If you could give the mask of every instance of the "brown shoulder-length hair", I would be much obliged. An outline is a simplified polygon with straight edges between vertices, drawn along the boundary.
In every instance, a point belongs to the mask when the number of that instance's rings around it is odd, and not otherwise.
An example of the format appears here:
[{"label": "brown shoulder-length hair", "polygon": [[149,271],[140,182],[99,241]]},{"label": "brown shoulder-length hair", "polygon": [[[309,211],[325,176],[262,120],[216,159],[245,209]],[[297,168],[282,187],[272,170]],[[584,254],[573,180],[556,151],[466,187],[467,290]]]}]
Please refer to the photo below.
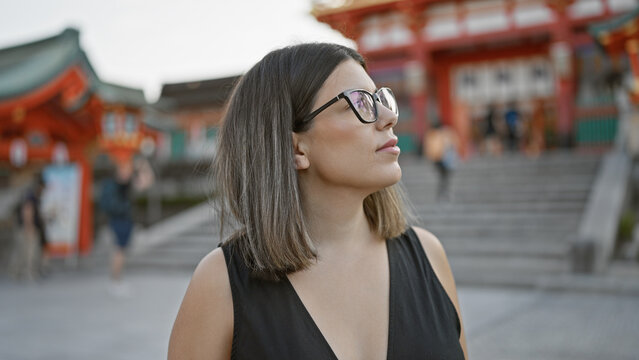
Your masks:
[{"label": "brown shoulder-length hair", "polygon": [[[221,235],[225,224],[239,229],[228,241],[234,242],[233,248],[238,251],[253,274],[266,278],[279,279],[286,274],[307,268],[316,258],[316,252],[307,230],[302,210],[297,172],[295,168],[292,133],[308,131],[313,122],[303,123],[302,119],[310,112],[319,89],[338,65],[347,59],[353,59],[366,68],[364,60],[356,51],[340,45],[323,43],[308,43],[288,47],[270,52],[243,76],[233,91],[219,136],[212,174],[217,196],[215,200],[222,227]],[[383,238],[396,237],[406,229],[407,223],[402,192],[395,184],[370,195],[364,200],[364,212],[372,229]]]}]

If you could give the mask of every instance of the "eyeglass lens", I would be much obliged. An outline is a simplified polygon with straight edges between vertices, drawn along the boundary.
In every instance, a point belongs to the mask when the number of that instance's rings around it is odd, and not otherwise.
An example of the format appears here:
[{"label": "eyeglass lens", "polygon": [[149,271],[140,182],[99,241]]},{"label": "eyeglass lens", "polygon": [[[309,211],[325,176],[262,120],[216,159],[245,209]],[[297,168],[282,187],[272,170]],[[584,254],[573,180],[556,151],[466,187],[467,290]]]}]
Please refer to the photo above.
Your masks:
[{"label": "eyeglass lens", "polygon": [[353,91],[348,96],[355,109],[364,121],[370,122],[375,121],[376,117],[375,110],[374,99],[370,95],[365,92],[359,91]]},{"label": "eyeglass lens", "polygon": [[[353,91],[348,96],[355,109],[364,121],[368,122],[372,122],[376,120],[375,101],[371,95],[363,91]],[[381,104],[396,114],[398,113],[397,104],[393,94],[388,88],[382,88],[377,93],[379,97]]]},{"label": "eyeglass lens", "polygon": [[389,88],[381,88],[378,93],[378,95],[382,104],[383,105],[390,110],[396,115],[398,115],[398,108],[396,100],[393,93],[392,92]]}]

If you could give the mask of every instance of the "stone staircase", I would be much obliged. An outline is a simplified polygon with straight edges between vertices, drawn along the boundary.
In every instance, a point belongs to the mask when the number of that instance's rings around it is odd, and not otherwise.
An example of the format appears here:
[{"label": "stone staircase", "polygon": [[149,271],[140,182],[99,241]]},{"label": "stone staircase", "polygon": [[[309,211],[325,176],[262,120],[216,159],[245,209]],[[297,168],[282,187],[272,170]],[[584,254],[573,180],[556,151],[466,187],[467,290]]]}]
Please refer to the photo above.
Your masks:
[{"label": "stone staircase", "polygon": [[[172,270],[192,272],[203,257],[218,246],[219,241],[219,232],[218,221],[212,213],[210,204],[205,203],[187,211],[200,213],[199,219],[176,231],[171,229],[166,232],[178,235],[169,235],[169,238],[162,239],[156,244],[148,246],[141,246],[133,251],[127,266],[135,269]],[[152,237],[157,237],[157,230],[154,234],[148,234]],[[177,221],[178,226],[184,222]]]},{"label": "stone staircase", "polygon": [[192,272],[201,259],[212,250],[216,248],[219,242],[218,230],[213,228],[212,219],[210,223],[203,223],[196,227],[188,229],[173,241],[169,241],[149,249],[136,255],[132,256],[129,266],[136,268],[146,268],[172,270],[183,270]]},{"label": "stone staircase", "polygon": [[437,178],[433,168],[423,160],[409,158],[402,162],[404,184],[420,224],[438,237],[446,250],[458,284],[479,285],[535,286],[553,277],[569,272],[569,240],[576,234],[600,160],[600,155],[579,154],[572,152],[553,152],[532,160],[520,154],[508,154],[498,158],[474,158],[469,162],[461,164],[451,179],[451,197],[449,201],[439,203],[436,199]]},{"label": "stone staircase", "polygon": [[[457,283],[468,285],[536,286],[545,279],[569,272],[569,239],[576,233],[601,157],[600,155],[582,154],[571,152],[552,152],[533,160],[519,154],[508,154],[498,158],[477,157],[459,166],[451,180],[451,199],[443,203],[436,200],[437,178],[433,167],[424,159],[402,155],[403,183],[418,219],[418,224],[437,235],[447,252]],[[170,239],[154,246],[150,246],[131,257],[129,267],[192,271],[203,256],[216,247],[219,240],[216,222],[212,214],[195,225],[191,224]]]}]

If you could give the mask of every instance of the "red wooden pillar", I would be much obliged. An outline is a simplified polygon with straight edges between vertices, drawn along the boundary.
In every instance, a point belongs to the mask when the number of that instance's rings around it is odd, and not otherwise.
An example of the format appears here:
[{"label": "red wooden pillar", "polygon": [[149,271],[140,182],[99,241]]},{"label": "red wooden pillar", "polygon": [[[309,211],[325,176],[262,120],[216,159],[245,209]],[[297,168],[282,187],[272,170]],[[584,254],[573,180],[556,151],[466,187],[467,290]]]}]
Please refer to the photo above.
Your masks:
[{"label": "red wooden pillar", "polygon": [[93,182],[92,167],[89,161],[84,157],[79,162],[81,169],[81,179],[82,183],[81,188],[81,200],[80,209],[81,213],[80,218],[80,227],[78,243],[78,250],[80,254],[85,255],[91,251],[93,240],[93,207],[92,202],[91,189]]},{"label": "red wooden pillar", "polygon": [[[416,140],[421,144],[424,136],[430,127],[429,120],[427,117],[428,95],[427,91],[427,73],[430,69],[426,56],[423,51],[421,46],[415,46],[415,50],[411,61],[406,64],[405,72],[407,77],[415,78],[407,81],[414,82],[416,86],[411,89],[411,105],[413,116],[413,130],[416,135]],[[417,85],[418,81],[422,85]]]},{"label": "red wooden pillar", "polygon": [[413,35],[412,53],[409,60],[406,64],[404,70],[409,91],[411,95],[411,106],[413,115],[412,124],[413,129],[417,143],[417,148],[421,150],[421,145],[426,132],[430,129],[429,119],[427,119],[428,93],[428,75],[432,68],[431,63],[431,59],[426,45],[423,40],[422,33],[425,24],[424,5],[413,2],[400,2],[399,7],[406,17]]},{"label": "red wooden pillar", "polygon": [[574,138],[573,134],[574,120],[574,93],[575,89],[574,58],[572,44],[572,31],[569,26],[570,22],[567,11],[568,7],[573,1],[567,0],[557,0],[548,2],[554,8],[556,18],[553,27],[553,43],[551,47],[550,55],[554,65],[557,97],[558,133],[561,146],[572,146]]},{"label": "red wooden pillar", "polygon": [[80,255],[87,255],[91,250],[93,241],[93,209],[91,191],[93,182],[92,173],[92,167],[85,154],[86,148],[86,144],[77,144],[68,150],[70,161],[77,164],[79,172],[80,199],[79,208],[77,250]]}]

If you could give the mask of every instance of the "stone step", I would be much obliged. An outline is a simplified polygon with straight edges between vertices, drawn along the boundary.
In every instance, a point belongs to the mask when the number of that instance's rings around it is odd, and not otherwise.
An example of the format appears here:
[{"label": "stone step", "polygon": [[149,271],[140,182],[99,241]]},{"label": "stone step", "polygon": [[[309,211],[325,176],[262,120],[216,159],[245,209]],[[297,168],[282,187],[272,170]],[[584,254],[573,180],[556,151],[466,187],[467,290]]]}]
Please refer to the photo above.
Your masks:
[{"label": "stone step", "polygon": [[421,215],[436,214],[449,214],[472,213],[484,212],[489,213],[535,213],[539,212],[551,214],[575,214],[577,217],[583,210],[585,205],[583,201],[551,201],[535,203],[525,202],[493,203],[445,203],[447,202],[422,204],[413,206],[413,211]]},{"label": "stone step", "polygon": [[[450,186],[448,192],[454,196],[473,197],[493,197],[498,198],[509,197],[513,197],[513,202],[526,202],[530,199],[546,199],[550,202],[555,201],[559,201],[564,202],[573,199],[578,202],[585,201],[588,197],[590,191],[588,188],[582,189],[576,189],[562,188],[544,190],[520,188],[490,187],[462,188],[454,186]],[[431,186],[404,188],[404,193],[414,197],[437,193],[438,191],[438,184]],[[409,199],[414,202],[413,198]]]},{"label": "stone step", "polygon": [[159,249],[178,248],[191,248],[196,249],[200,248],[213,249],[216,247],[219,242],[216,238],[204,238],[199,239],[195,238],[189,239],[190,241],[185,240],[180,237],[175,239],[174,241],[170,241],[151,248],[151,250]]},{"label": "stone step", "polygon": [[207,254],[216,248],[216,246],[200,246],[196,247],[192,246],[173,246],[171,247],[162,247],[153,249],[140,256],[140,258],[160,258],[166,256],[171,256],[193,258],[199,256],[200,258]]},{"label": "stone step", "polygon": [[484,270],[478,270],[474,271],[457,271],[457,275],[454,275],[457,286],[490,287],[504,287],[527,288],[538,288],[542,287],[547,288],[546,284],[554,279],[569,275],[570,274],[567,270],[554,273],[543,274],[520,271]]},{"label": "stone step", "polygon": [[180,234],[177,238],[169,243],[160,245],[161,247],[168,246],[210,246],[219,242],[219,237],[216,231],[215,233],[200,234],[192,233],[184,233]]},{"label": "stone step", "polygon": [[493,241],[529,243],[535,242],[544,244],[551,243],[564,243],[570,239],[568,236],[572,234],[572,232],[565,232],[557,231],[551,232],[547,231],[541,234],[538,232],[521,232],[517,234],[499,233],[494,233],[489,236],[485,236],[476,234],[470,234],[460,235],[437,232],[432,231],[432,227],[425,228],[430,231],[438,237],[443,244],[450,239],[457,239],[465,241],[474,242]]},{"label": "stone step", "polygon": [[146,269],[159,270],[182,271],[192,273],[203,256],[198,257],[189,258],[171,257],[148,257],[133,259],[127,263],[127,267],[134,269]]},{"label": "stone step", "polygon": [[[425,200],[415,205],[416,207],[433,206],[437,206],[441,204],[446,204],[457,205],[470,208],[467,210],[459,210],[459,212],[474,212],[473,207],[477,209],[476,211],[492,212],[508,212],[508,207],[517,204],[526,204],[523,206],[531,206],[531,209],[525,209],[521,207],[512,209],[511,212],[543,212],[543,211],[559,213],[581,213],[585,207],[586,203],[586,200],[577,200],[580,204],[578,208],[573,212],[565,208],[557,208],[542,199],[529,200],[527,201],[509,202],[504,199],[496,199],[491,202],[483,201],[464,202],[458,201],[454,198],[447,201],[439,201],[434,198],[430,199],[426,198]],[[565,201],[568,202],[573,201],[574,199]],[[423,213],[427,213],[431,210],[428,210]],[[437,197],[434,193],[432,197]],[[547,206],[548,210],[544,210]],[[482,206],[484,209],[480,209]]]},{"label": "stone step", "polygon": [[[566,176],[588,173],[596,173],[600,163],[589,165],[561,164],[550,166],[527,166],[525,163],[520,166],[514,166],[501,168],[492,166],[481,167],[475,166],[469,166],[463,165],[451,170],[453,174],[462,174],[466,176],[470,176],[484,174],[494,175],[513,176],[516,178],[523,174],[543,177],[546,173],[561,174]],[[434,175],[438,174],[438,169],[435,164],[427,163],[422,163],[415,166],[408,166],[400,164],[403,175],[417,176],[427,174]]]},{"label": "stone step", "polygon": [[434,219],[430,217],[423,216],[419,218],[420,224],[427,228],[448,234],[452,232],[462,231],[465,232],[474,231],[478,234],[493,233],[512,233],[516,234],[529,233],[535,233],[540,234],[544,232],[555,232],[568,233],[577,229],[579,223],[579,219],[563,222],[553,222],[541,220],[536,221],[532,219],[528,220],[524,219],[509,221],[505,219],[501,220],[480,220],[482,219],[463,221],[458,221],[446,219]]},{"label": "stone step", "polygon": [[458,271],[475,271],[479,270],[490,271],[524,271],[532,273],[538,273],[542,274],[563,272],[569,270],[569,266],[564,260],[550,257],[534,257],[534,258],[523,256],[484,256],[480,257],[472,256],[457,255],[449,259],[452,267]]},{"label": "stone step", "polygon": [[[458,163],[456,169],[474,171],[486,171],[501,170],[508,171],[516,169],[554,169],[558,168],[575,169],[581,169],[596,168],[599,164],[601,160],[578,160],[578,159],[571,161],[530,161],[522,160],[502,161],[498,160],[494,161],[488,161],[482,162],[481,160],[477,161],[472,160]],[[425,165],[434,165],[427,162]]]},{"label": "stone step", "polygon": [[[561,184],[588,184],[593,180],[592,177],[596,172],[592,171],[579,173],[559,171],[554,172],[550,171],[540,174],[519,173],[515,174],[506,174],[493,172],[472,174],[466,174],[455,171],[448,174],[452,184],[473,185],[492,184],[508,186],[506,185],[513,185],[526,186],[536,184],[542,184],[551,185],[556,183]],[[415,186],[423,184],[432,184],[437,182],[440,176],[436,173],[423,172],[411,174],[403,171],[401,183],[407,186]]]},{"label": "stone step", "polygon": [[542,206],[550,201],[563,201],[570,202],[577,201],[585,205],[587,201],[586,195],[581,197],[568,195],[559,197],[552,199],[537,197],[535,198],[531,197],[519,196],[516,200],[512,200],[507,197],[472,196],[458,196],[454,193],[450,195],[448,199],[439,201],[435,191],[431,191],[418,194],[408,194],[407,196],[410,202],[411,206],[417,207],[424,206],[435,206],[441,204],[449,204],[463,206],[471,205],[478,206],[497,206],[510,204],[514,202],[519,203],[525,203],[532,204],[536,206]]},{"label": "stone step", "polygon": [[507,238],[503,239],[495,238],[487,239],[479,238],[446,238],[440,240],[447,253],[448,257],[467,256],[471,256],[479,258],[485,257],[489,258],[499,256],[516,256],[535,257],[565,259],[569,251],[569,245],[566,241],[552,240],[545,240],[523,241],[520,239],[513,239]]},{"label": "stone step", "polygon": [[563,165],[576,166],[580,165],[584,166],[591,165],[595,165],[600,162],[601,156],[575,156],[570,154],[566,156],[546,156],[536,159],[529,159],[525,157],[519,156],[487,157],[474,157],[468,161],[461,161],[460,166],[481,168],[492,167],[516,167],[524,165],[525,166],[554,166]]},{"label": "stone step", "polygon": [[[473,192],[482,191],[505,192],[554,192],[567,190],[578,191],[588,191],[592,184],[581,179],[565,180],[548,178],[538,179],[529,179],[514,183],[503,183],[491,182],[485,179],[479,181],[466,183],[461,183],[453,177],[449,184],[450,188],[457,191],[469,191]],[[433,181],[421,181],[420,183],[406,184],[402,184],[403,189],[409,191],[421,191],[429,189],[435,189],[439,184],[439,180],[433,178]],[[551,184],[549,179],[553,179]]]},{"label": "stone step", "polygon": [[[453,190],[451,194],[451,202],[456,203],[502,203],[519,202],[542,203],[548,201],[587,201],[588,196],[588,192],[569,192],[541,193],[537,194],[533,193],[501,193],[497,192],[471,193],[462,192],[458,193]],[[426,202],[433,202],[433,199],[436,199],[436,189],[419,193],[413,193],[409,192],[409,198],[414,204],[418,204]]]},{"label": "stone step", "polygon": [[[584,161],[591,159],[597,159],[601,157],[601,155],[597,153],[591,153],[579,152],[572,150],[547,150],[534,160],[520,153],[503,152],[500,156],[487,155],[483,155],[476,153],[469,159],[474,162],[492,162],[497,161],[506,162],[515,160],[520,161],[528,161],[532,162],[537,161],[539,162],[544,161],[567,161],[572,159],[576,159]],[[424,161],[425,157],[406,153],[400,156],[400,161],[411,161],[415,162]]]},{"label": "stone step", "polygon": [[215,238],[219,238],[219,228],[213,227],[208,223],[201,226],[196,226],[185,230],[181,235],[187,238],[193,238],[191,237],[198,238],[204,237]]},{"label": "stone step", "polygon": [[514,286],[534,286],[540,279],[563,274],[568,273],[569,269],[569,263],[563,259],[516,256],[511,255],[507,257],[503,256],[486,257],[466,256],[455,256],[449,258],[453,274],[458,284]]},{"label": "stone step", "polygon": [[[546,154],[536,159],[530,159],[524,156],[513,155],[509,154],[499,157],[492,157],[474,156],[468,160],[459,162],[459,167],[476,168],[485,168],[489,167],[496,168],[502,168],[528,166],[559,166],[563,165],[572,166],[588,166],[597,165],[600,161],[602,155],[576,155],[570,152],[566,154]],[[423,157],[419,157],[403,154],[399,159],[400,165],[410,168],[422,166],[430,164],[429,160]]]},{"label": "stone step", "polygon": [[150,249],[141,254],[131,256],[127,265],[136,268],[162,268],[173,269],[171,268],[183,269],[192,271],[202,258],[217,247],[217,245],[203,245],[193,246],[189,244],[178,245],[173,244],[170,246],[161,246]]},{"label": "stone step", "polygon": [[441,213],[419,214],[424,221],[430,224],[452,225],[461,224],[465,226],[477,225],[482,226],[505,226],[509,225],[516,226],[530,226],[572,228],[576,228],[580,220],[580,215],[576,214],[562,214],[562,215],[543,213],[519,213],[515,212],[511,213],[498,213],[483,212],[479,213]]},{"label": "stone step", "polygon": [[[484,180],[480,182],[463,182],[454,178],[449,183],[451,188],[457,191],[498,191],[509,192],[513,191],[526,192],[541,192],[574,191],[589,191],[592,184],[590,180],[581,178],[562,182],[557,181],[549,182],[548,179],[541,179],[535,182],[534,179],[528,179],[519,183],[509,183],[509,184],[493,182],[488,182]],[[428,182],[423,180],[422,182],[405,185],[404,188],[409,191],[419,191],[436,187],[439,181]]]},{"label": "stone step", "polygon": [[[572,176],[596,173],[599,163],[586,165],[564,164],[537,166],[529,166],[525,164],[518,166],[503,167],[491,166],[480,167],[478,166],[469,166],[463,165],[453,169],[452,173],[470,177],[482,175],[489,175],[493,176],[497,175],[519,177],[523,175],[544,177],[547,173],[567,176],[574,175]],[[439,172],[434,164],[424,163],[417,166],[404,166],[400,164],[403,175],[408,175],[412,176],[416,175],[431,174],[435,175]]]},{"label": "stone step", "polygon": [[513,162],[508,164],[504,164],[499,162],[480,164],[471,161],[471,162],[461,164],[454,170],[461,172],[466,172],[481,173],[485,172],[496,173],[511,173],[516,174],[522,172],[529,172],[560,171],[568,173],[577,172],[586,170],[593,171],[599,166],[599,161],[595,162],[558,162],[554,163],[542,162],[533,163],[529,162]]},{"label": "stone step", "polygon": [[424,222],[423,226],[434,234],[440,238],[468,237],[487,238],[512,237],[516,238],[520,237],[527,238],[534,236],[541,238],[552,238],[565,239],[576,231],[574,227],[556,227],[524,226],[504,226],[506,225],[496,226],[485,225],[479,226],[464,226],[463,224],[445,225],[435,223],[431,224]]}]

